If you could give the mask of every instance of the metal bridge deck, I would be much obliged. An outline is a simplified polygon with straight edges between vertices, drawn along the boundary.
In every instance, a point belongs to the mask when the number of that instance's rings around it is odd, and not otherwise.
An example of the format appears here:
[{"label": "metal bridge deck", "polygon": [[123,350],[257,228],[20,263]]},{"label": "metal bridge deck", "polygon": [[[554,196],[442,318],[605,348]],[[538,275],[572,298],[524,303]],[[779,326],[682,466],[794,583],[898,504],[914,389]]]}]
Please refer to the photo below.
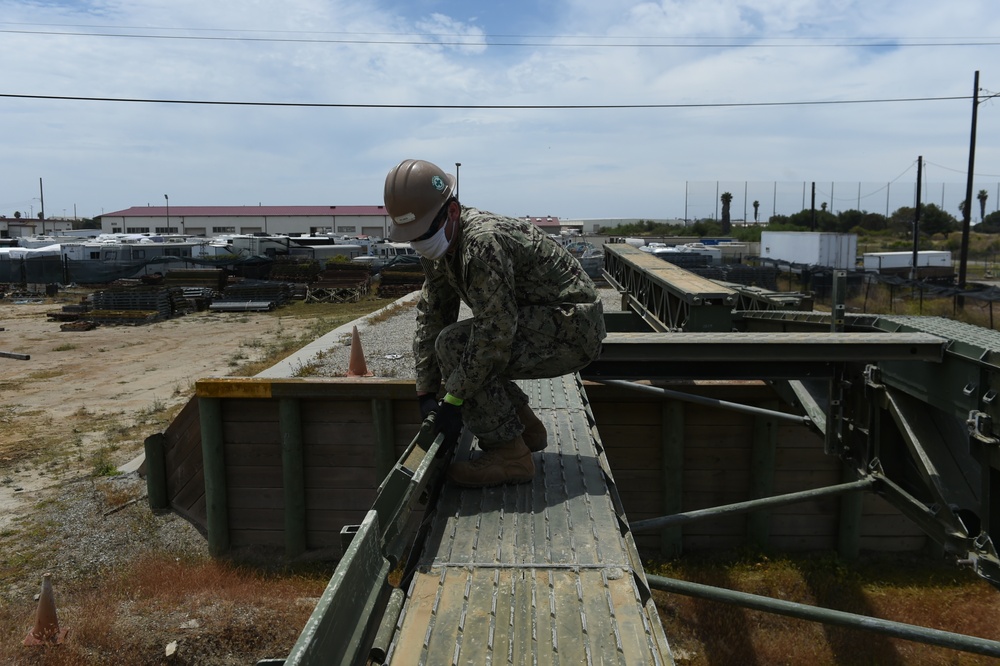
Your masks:
[{"label": "metal bridge deck", "polygon": [[[596,427],[578,376],[568,375],[560,378],[519,382],[549,433],[549,447],[535,455],[536,473],[533,483],[482,489],[462,489],[447,483],[438,501],[436,515],[387,655],[387,664],[457,664],[673,664],[673,660],[624,517]],[[470,457],[471,441],[458,445],[457,458]]]}]

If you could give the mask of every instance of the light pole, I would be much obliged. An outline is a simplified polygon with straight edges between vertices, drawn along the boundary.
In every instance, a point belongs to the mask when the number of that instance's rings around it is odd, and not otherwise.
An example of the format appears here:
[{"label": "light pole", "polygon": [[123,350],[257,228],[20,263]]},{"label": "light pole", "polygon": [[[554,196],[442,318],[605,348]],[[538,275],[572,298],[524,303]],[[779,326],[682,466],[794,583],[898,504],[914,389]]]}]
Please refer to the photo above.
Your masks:
[{"label": "light pole", "polygon": [[166,227],[167,233],[169,233],[170,221],[169,198],[167,194],[163,194],[166,202]]},{"label": "light pole", "polygon": [[460,162],[455,162],[456,170],[456,186],[455,197],[459,199],[460,180],[460,176],[459,176],[461,164]]}]

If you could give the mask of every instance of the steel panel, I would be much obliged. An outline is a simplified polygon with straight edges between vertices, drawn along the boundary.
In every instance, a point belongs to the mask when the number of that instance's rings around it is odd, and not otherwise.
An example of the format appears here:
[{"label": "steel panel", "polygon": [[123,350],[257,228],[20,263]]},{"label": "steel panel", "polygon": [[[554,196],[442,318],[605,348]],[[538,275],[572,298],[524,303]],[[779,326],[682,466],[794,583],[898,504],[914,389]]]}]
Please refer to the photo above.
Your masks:
[{"label": "steel panel", "polygon": [[[526,664],[614,663],[619,664],[673,664],[654,606],[646,603],[648,592],[633,541],[624,535],[613,500],[613,479],[601,453],[602,447],[577,376],[520,382],[549,433],[549,447],[535,455],[536,475],[531,483],[482,489],[463,489],[446,484],[412,582],[390,652],[391,664],[501,663]],[[471,456],[472,442],[467,442],[455,453],[458,458]]]}]

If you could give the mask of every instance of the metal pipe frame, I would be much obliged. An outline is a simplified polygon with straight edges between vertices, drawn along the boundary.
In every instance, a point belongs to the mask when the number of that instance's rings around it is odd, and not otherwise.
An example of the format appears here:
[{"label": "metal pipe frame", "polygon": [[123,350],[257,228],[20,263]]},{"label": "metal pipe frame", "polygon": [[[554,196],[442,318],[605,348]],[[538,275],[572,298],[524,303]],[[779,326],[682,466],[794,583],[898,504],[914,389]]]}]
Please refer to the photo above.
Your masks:
[{"label": "metal pipe frame", "polygon": [[807,417],[723,400],[704,397],[660,387],[650,386],[622,380],[607,380],[595,379],[596,382],[660,396],[666,399],[670,399],[724,409],[732,411],[765,416],[778,420],[790,422],[802,425],[809,425],[812,421]]},{"label": "metal pipe frame", "polygon": [[873,632],[911,641],[1000,658],[1000,642],[976,637],[828,609],[700,584],[647,574],[648,583],[652,589],[719,602],[732,604],[751,609],[800,619]]},{"label": "metal pipe frame", "polygon": [[873,477],[867,477],[862,480],[826,487],[741,502],[638,521],[630,523],[631,530],[635,533],[655,530],[722,516],[743,513],[804,502],[826,497],[843,495],[852,492],[872,490],[878,481]]},{"label": "metal pipe frame", "polygon": [[[884,499],[921,528],[927,536],[943,546],[948,551],[954,553],[965,553],[976,548],[973,540],[953,517],[950,507],[940,505],[930,508],[909,493],[898,484],[880,472],[872,473],[879,481],[879,493]],[[948,512],[947,520],[942,518],[941,512]],[[873,465],[879,465],[876,460]]]}]

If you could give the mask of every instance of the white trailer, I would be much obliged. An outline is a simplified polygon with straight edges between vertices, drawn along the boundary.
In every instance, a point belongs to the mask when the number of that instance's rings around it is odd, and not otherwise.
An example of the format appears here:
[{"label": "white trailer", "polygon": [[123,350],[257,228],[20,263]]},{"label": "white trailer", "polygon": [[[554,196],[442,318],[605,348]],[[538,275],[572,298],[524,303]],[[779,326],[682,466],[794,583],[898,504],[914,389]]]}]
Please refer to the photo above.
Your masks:
[{"label": "white trailer", "polygon": [[914,277],[921,280],[950,281],[955,274],[950,251],[918,251],[916,276],[912,268],[913,256],[912,251],[865,253],[863,257],[863,265],[866,272],[909,278]]},{"label": "white trailer", "polygon": [[[882,272],[889,269],[911,268],[913,264],[913,251],[895,251],[893,252],[884,252],[864,253],[863,258],[863,267],[866,272]],[[935,251],[926,250],[917,252],[917,267],[952,267],[952,256],[950,251]]]},{"label": "white trailer", "polygon": [[826,267],[835,269],[854,270],[857,259],[857,235],[826,232],[806,232],[762,231],[759,256],[763,259],[801,265]]}]

